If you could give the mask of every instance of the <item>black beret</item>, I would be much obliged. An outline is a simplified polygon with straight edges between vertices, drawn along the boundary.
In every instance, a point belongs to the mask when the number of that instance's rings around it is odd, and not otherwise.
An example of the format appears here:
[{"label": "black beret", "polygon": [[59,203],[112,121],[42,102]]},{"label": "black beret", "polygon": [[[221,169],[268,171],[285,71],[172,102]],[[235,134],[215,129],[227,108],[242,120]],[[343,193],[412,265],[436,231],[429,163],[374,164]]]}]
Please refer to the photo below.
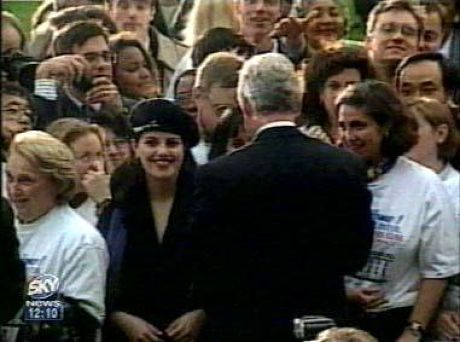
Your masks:
[{"label": "black beret", "polygon": [[136,139],[139,139],[144,132],[158,131],[171,133],[179,135],[188,147],[192,147],[198,144],[200,138],[197,125],[193,118],[187,114],[182,108],[170,100],[156,98],[143,100],[137,103],[131,110],[131,123]]}]

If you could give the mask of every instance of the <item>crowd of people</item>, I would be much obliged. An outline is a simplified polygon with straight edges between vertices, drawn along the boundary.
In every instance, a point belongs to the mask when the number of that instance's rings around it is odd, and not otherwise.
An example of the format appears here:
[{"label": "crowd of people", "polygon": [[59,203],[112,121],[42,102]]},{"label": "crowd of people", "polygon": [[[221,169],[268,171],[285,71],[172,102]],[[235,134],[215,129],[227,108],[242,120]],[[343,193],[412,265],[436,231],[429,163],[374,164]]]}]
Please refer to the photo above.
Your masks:
[{"label": "crowd of people", "polygon": [[[3,11],[1,48],[2,224],[0,239],[1,336],[4,341],[285,342],[312,339],[324,342],[365,342],[460,341],[460,0],[106,0],[43,0],[31,20],[31,32],[23,32],[22,23],[11,13]],[[321,329],[320,320],[337,327]]]}]

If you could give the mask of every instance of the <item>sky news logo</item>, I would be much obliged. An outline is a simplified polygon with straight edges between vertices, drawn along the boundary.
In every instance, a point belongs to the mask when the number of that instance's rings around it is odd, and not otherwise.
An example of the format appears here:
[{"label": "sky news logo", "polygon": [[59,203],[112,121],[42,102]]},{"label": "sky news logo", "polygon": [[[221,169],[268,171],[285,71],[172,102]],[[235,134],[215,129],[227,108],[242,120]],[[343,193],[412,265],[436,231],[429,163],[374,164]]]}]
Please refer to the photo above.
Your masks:
[{"label": "sky news logo", "polygon": [[24,317],[25,321],[55,321],[63,319],[64,308],[63,303],[57,300],[59,289],[59,278],[50,274],[41,274],[33,277],[28,284],[28,299],[25,303]]}]

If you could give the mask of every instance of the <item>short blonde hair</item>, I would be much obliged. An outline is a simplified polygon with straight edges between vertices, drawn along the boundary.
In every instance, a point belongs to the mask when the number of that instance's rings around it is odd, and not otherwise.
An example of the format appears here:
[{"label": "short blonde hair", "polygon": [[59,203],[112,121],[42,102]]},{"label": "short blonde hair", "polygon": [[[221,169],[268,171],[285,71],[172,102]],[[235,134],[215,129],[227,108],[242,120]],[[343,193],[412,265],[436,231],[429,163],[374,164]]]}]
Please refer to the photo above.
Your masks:
[{"label": "short blonde hair", "polygon": [[25,159],[36,168],[37,171],[45,175],[49,176],[58,188],[56,202],[59,204],[67,203],[72,197],[76,184],[77,174],[75,168],[75,163],[74,156],[70,149],[63,143],[49,134],[41,131],[27,131],[27,132],[16,134],[10,147],[10,155],[16,153]]},{"label": "short blonde hair", "polygon": [[103,146],[104,145],[104,141],[102,132],[99,126],[92,124],[86,122],[79,119],[73,118],[64,118],[53,121],[45,130],[54,137],[58,139],[68,146],[81,137],[90,134],[95,134],[98,138]]},{"label": "short blonde hair", "polygon": [[316,340],[318,342],[377,342],[377,339],[368,333],[364,331],[354,328],[331,328],[324,331],[319,334]]},{"label": "short blonde hair", "polygon": [[185,45],[192,46],[208,31],[213,28],[220,27],[232,29],[237,33],[239,30],[239,25],[238,20],[234,12],[234,8],[232,2],[227,0],[195,0],[192,8],[188,17],[185,29],[183,31]]},{"label": "short blonde hair", "polygon": [[238,84],[238,79],[239,71],[243,65],[244,61],[241,58],[234,54],[229,52],[217,52],[209,55],[198,68],[196,73],[195,86],[203,88],[205,91],[209,91],[212,86],[218,86],[224,88],[236,88]]},{"label": "short blonde hair", "polygon": [[452,113],[448,105],[431,98],[422,97],[411,101],[407,104],[408,108],[415,117],[419,116],[427,122],[433,129],[440,125],[445,124],[449,130],[445,141],[438,145],[438,154],[441,159],[445,161],[448,161],[454,157],[460,145],[460,138],[459,133],[455,125]]}]

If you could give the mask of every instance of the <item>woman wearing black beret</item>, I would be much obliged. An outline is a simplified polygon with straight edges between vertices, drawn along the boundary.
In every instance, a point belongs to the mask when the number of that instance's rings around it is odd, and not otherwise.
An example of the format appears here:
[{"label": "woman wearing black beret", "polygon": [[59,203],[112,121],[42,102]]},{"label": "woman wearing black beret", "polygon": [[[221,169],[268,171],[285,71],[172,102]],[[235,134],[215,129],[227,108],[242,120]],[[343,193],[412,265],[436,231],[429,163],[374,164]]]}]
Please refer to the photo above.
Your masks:
[{"label": "woman wearing black beret", "polygon": [[148,99],[140,102],[131,111],[131,124],[135,133],[136,149],[136,159],[133,163],[120,167],[113,176],[111,187],[113,196],[112,211],[109,219],[102,223],[100,228],[107,241],[111,257],[107,296],[108,341],[195,341],[204,320],[204,313],[191,303],[192,273],[190,250],[190,223],[195,165],[189,149],[198,143],[199,135],[197,125],[180,107],[166,99]]}]

